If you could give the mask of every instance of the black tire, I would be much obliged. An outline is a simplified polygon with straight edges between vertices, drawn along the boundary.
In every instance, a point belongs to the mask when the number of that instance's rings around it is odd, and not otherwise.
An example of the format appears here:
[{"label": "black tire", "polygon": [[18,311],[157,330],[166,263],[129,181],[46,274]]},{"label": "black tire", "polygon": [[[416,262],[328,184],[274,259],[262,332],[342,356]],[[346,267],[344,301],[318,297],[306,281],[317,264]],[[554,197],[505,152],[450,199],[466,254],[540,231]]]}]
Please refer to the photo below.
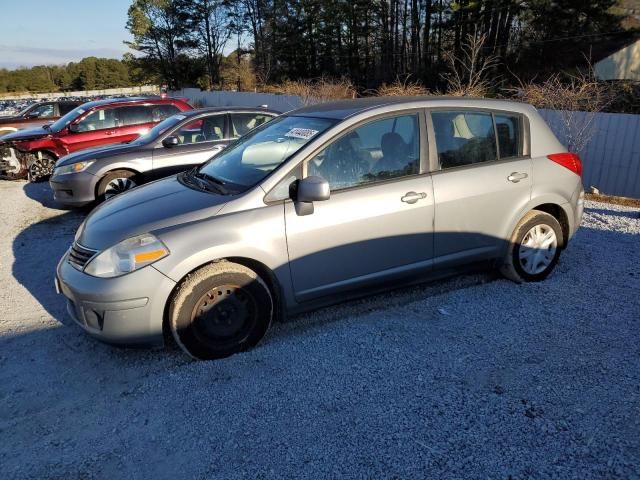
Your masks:
[{"label": "black tire", "polygon": [[[102,178],[98,184],[96,194],[96,199],[99,203],[131,189],[138,185],[136,178],[136,173],[126,170],[116,170],[109,172]],[[119,184],[119,187],[113,188],[113,183]]]},{"label": "black tire", "polygon": [[178,345],[190,356],[199,360],[209,360],[223,358],[254,347],[264,336],[272,323],[274,307],[271,292],[263,280],[254,272],[245,266],[230,262],[224,261],[205,266],[188,275],[178,287],[170,302],[169,309],[169,319],[171,332]]},{"label": "black tire", "polygon": [[43,181],[49,178],[53,172],[54,167],[57,159],[51,154],[46,152],[37,152],[29,162],[27,167],[29,181],[34,183]]},{"label": "black tire", "polygon": [[[551,215],[542,211],[532,210],[526,214],[516,227],[510,240],[505,258],[501,267],[502,274],[507,278],[517,283],[542,281],[552,272],[558,262],[564,242],[563,231],[557,219]],[[551,230],[555,236],[555,247],[551,246],[543,248],[528,247],[522,243],[527,239],[527,235],[536,227],[546,234],[551,235]],[[530,258],[536,259],[540,258],[540,263]],[[539,252],[540,257],[536,256]]]}]

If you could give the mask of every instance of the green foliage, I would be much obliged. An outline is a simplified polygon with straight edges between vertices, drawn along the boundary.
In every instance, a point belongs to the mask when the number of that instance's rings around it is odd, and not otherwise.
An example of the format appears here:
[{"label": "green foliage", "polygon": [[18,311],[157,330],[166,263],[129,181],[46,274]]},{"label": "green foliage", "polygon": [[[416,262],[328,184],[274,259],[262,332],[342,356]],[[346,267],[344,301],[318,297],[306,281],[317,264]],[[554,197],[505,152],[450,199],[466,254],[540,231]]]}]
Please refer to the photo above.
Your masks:
[{"label": "green foliage", "polygon": [[76,63],[70,63],[65,66],[35,66],[31,68],[22,68],[14,70],[0,69],[0,93],[11,92],[47,92],[103,89],[125,87],[146,82],[132,80],[129,72],[130,66],[129,62],[113,59],[87,57]]}]

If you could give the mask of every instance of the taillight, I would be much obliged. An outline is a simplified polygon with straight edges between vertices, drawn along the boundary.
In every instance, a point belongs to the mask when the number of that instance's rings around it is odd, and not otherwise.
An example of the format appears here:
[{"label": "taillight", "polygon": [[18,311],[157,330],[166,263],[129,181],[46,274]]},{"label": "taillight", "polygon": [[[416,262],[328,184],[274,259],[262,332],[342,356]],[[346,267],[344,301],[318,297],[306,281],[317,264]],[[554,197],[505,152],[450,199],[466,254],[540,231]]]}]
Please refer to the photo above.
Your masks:
[{"label": "taillight", "polygon": [[576,174],[581,177],[583,168],[582,167],[582,162],[580,158],[577,154],[573,153],[566,152],[562,153],[551,154],[547,156],[547,158],[561,165],[570,170]]}]

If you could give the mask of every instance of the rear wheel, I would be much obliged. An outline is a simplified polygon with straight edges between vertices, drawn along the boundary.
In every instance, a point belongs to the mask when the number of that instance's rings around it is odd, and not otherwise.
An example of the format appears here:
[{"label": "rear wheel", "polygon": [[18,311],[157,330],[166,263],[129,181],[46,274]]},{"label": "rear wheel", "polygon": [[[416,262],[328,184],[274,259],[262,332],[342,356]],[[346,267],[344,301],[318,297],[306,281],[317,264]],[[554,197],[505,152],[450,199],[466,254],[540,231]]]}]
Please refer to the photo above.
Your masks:
[{"label": "rear wheel", "polygon": [[533,210],[522,219],[516,228],[510,241],[507,254],[501,269],[502,273],[508,278],[519,283],[540,281],[545,279],[553,270],[559,259],[564,240],[561,226],[556,218],[549,214],[544,212]]},{"label": "rear wheel", "polygon": [[56,161],[56,159],[53,155],[46,152],[37,152],[28,164],[28,177],[30,182],[38,182],[43,181],[50,177],[53,171]]},{"label": "rear wheel", "polygon": [[104,201],[131,189],[137,186],[134,172],[123,170],[115,170],[104,176],[98,185],[97,192],[97,198],[99,202]]},{"label": "rear wheel", "polygon": [[169,318],[172,335],[181,348],[194,359],[207,360],[221,358],[252,348],[263,338],[271,324],[273,316],[273,301],[271,293],[264,281],[253,271],[241,265],[226,261],[211,264],[201,268],[188,276],[178,288],[170,303]]}]

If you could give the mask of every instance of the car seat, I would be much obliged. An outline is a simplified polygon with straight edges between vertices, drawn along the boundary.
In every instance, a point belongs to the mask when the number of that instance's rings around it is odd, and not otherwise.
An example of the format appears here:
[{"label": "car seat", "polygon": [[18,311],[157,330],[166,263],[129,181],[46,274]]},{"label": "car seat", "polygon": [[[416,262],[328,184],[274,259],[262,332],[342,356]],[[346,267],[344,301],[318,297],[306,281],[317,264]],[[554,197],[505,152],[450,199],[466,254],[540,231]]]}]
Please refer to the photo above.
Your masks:
[{"label": "car seat", "polygon": [[402,170],[407,166],[408,161],[407,146],[401,136],[395,132],[388,132],[383,135],[381,139],[381,145],[382,156],[375,165],[372,173],[379,173],[384,171],[391,172]]}]

